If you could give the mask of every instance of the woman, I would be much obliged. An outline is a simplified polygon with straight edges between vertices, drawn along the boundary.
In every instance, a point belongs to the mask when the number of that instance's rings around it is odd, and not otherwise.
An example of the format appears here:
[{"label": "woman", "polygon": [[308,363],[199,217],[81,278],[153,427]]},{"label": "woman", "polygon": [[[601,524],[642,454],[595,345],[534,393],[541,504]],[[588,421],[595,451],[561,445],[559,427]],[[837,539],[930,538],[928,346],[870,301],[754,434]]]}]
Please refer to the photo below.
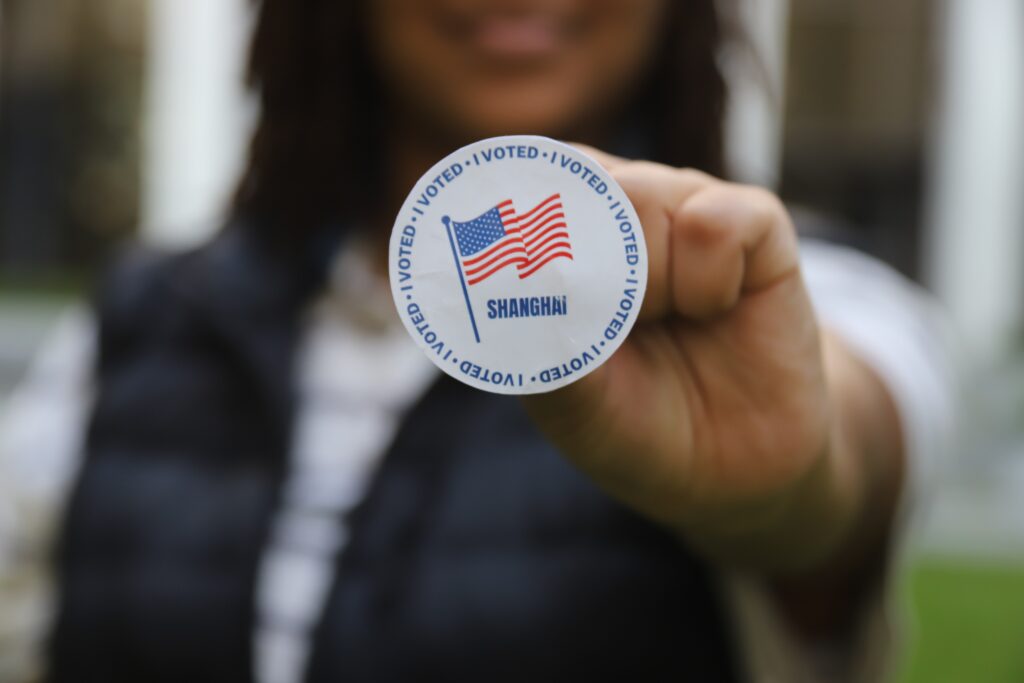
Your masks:
[{"label": "woman", "polygon": [[[252,75],[263,109],[231,224],[210,244],[192,254],[130,257],[111,276],[100,299],[99,391],[61,539],[59,612],[48,654],[54,681],[267,680],[737,680],[743,675],[737,630],[715,584],[733,570],[756,577],[778,623],[807,647],[845,642],[877,584],[894,522],[908,450],[892,380],[872,354],[818,324],[802,274],[794,231],[783,206],[767,191],[721,182],[724,86],[715,61],[721,33],[713,1],[384,0],[370,3],[263,0],[253,48]],[[429,165],[459,145],[490,134],[537,133],[582,141],[620,183],[638,209],[652,259],[642,321],[610,362],[569,388],[523,400],[481,394],[438,375],[405,336],[388,300],[383,263],[389,224],[406,191]],[[908,298],[899,285],[885,297]]]}]

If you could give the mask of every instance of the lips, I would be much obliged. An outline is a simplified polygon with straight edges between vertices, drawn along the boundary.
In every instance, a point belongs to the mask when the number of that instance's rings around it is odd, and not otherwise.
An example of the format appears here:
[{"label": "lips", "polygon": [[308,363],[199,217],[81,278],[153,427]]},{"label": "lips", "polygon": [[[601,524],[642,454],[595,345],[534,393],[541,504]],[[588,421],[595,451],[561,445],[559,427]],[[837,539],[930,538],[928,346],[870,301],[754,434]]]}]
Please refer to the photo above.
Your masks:
[{"label": "lips", "polygon": [[467,38],[474,49],[484,54],[503,59],[533,59],[552,55],[558,51],[565,38],[565,32],[552,17],[526,15],[528,16],[486,16],[473,24]]},{"label": "lips", "polygon": [[523,11],[507,11],[483,9],[471,12],[450,14],[443,18],[442,25],[448,37],[466,47],[478,58],[510,63],[535,61],[555,57],[571,40],[577,22],[563,13],[544,10],[540,8]]}]

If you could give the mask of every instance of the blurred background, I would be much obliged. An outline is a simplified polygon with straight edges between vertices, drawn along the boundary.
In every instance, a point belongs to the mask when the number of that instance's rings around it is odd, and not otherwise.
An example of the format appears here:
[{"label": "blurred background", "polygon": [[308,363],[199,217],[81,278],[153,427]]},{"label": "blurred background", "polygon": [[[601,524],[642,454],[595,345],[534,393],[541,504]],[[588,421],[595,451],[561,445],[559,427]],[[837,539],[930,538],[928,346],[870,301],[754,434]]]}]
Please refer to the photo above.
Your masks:
[{"label": "blurred background", "polygon": [[[754,50],[733,48],[721,56],[734,88],[729,130],[731,167],[738,178],[775,187],[786,200],[837,221],[855,242],[929,288],[948,311],[959,340],[958,357],[964,375],[964,429],[930,496],[931,512],[915,532],[905,580],[913,603],[915,646],[901,676],[904,681],[1024,682],[1024,337],[1024,4],[1018,0],[747,0],[739,4],[737,21]],[[243,87],[244,56],[251,25],[247,0],[0,0],[0,408],[65,309],[87,298],[92,277],[116,244],[130,238],[178,248],[196,244],[215,230],[243,160],[254,111]]]}]

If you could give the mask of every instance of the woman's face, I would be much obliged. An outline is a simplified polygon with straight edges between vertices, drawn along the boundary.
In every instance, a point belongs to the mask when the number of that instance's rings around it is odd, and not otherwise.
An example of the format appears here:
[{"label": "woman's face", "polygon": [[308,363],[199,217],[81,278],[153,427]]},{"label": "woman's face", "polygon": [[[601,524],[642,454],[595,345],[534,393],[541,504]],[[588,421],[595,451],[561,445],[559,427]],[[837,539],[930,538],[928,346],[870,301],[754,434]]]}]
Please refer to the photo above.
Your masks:
[{"label": "woman's face", "polygon": [[497,134],[536,133],[560,136],[578,135],[601,123],[639,77],[655,44],[668,0],[367,0],[371,51],[395,103],[429,131],[435,131],[460,141]]}]

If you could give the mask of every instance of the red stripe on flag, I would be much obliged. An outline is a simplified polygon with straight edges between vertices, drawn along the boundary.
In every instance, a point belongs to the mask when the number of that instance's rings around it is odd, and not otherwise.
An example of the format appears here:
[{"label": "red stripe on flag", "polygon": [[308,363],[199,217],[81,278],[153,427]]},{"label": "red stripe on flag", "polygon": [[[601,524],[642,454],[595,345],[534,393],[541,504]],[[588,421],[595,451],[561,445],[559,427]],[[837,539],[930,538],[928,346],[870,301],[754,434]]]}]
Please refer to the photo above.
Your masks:
[{"label": "red stripe on flag", "polygon": [[556,248],[564,248],[571,251],[571,246],[567,239],[558,238],[562,241],[554,241],[533,253],[529,255],[527,265],[528,266],[542,258],[547,253]]},{"label": "red stripe on flag", "polygon": [[[529,266],[524,270],[520,270],[519,275],[519,279],[524,279],[538,270],[543,266],[556,258],[563,257],[573,260],[573,258],[570,252],[562,250],[558,250],[553,252],[545,258],[534,264]],[[559,243],[563,244],[568,248],[568,243]]]},{"label": "red stripe on flag", "polygon": [[502,238],[483,251],[463,259],[462,262],[464,266],[469,267],[489,259],[495,253],[513,245],[522,248],[522,242],[518,235],[509,235]]},{"label": "red stripe on flag", "polygon": [[[567,226],[565,222],[556,222],[546,227],[544,230],[539,232],[524,240],[527,251],[533,250],[535,244],[536,244],[554,232],[558,231],[563,232],[567,231]],[[568,237],[567,232],[566,237]]]},{"label": "red stripe on flag", "polygon": [[561,198],[559,193],[555,193],[530,210],[524,213],[519,216],[520,222],[530,219],[536,212],[544,207],[553,200]]},{"label": "red stripe on flag", "polygon": [[467,284],[470,285],[476,284],[486,279],[503,268],[510,265],[522,263],[526,261],[525,257],[521,255],[513,255],[505,259],[501,260],[484,273],[470,277],[467,275]]},{"label": "red stripe on flag", "polygon": [[535,215],[530,221],[524,221],[520,218],[519,226],[524,232],[528,232],[534,229],[539,225],[555,217],[560,217],[564,218],[564,214],[562,214],[562,205],[558,203],[550,206],[542,212]]},{"label": "red stripe on flag", "polygon": [[535,260],[539,254],[543,253],[552,242],[556,240],[562,240],[568,245],[569,236],[567,232],[562,231],[558,231],[547,236],[544,240],[528,249],[527,252],[528,259],[531,261]]},{"label": "red stripe on flag", "polygon": [[492,258],[485,262],[476,265],[471,268],[464,269],[467,276],[472,276],[490,267],[495,262],[508,256],[513,255],[523,260],[524,262],[528,260],[528,254],[520,245],[514,245],[496,255]]}]

